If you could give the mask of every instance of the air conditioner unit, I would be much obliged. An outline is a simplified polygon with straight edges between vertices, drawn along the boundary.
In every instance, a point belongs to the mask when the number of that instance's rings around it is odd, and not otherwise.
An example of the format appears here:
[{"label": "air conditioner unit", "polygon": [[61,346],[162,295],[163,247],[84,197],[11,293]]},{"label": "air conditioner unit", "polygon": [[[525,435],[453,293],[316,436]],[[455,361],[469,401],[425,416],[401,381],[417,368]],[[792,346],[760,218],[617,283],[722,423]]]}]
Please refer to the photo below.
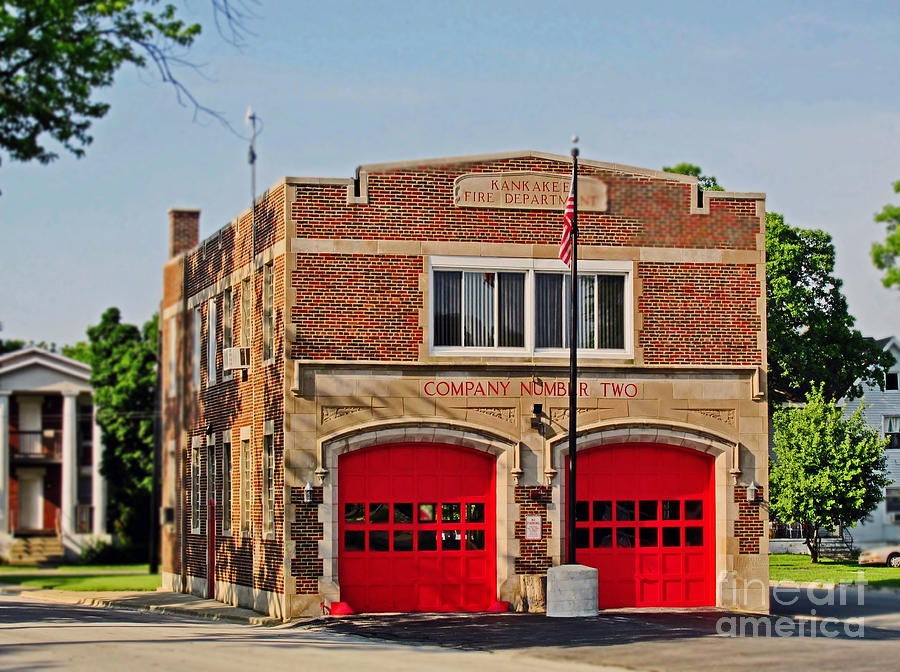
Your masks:
[{"label": "air conditioner unit", "polygon": [[223,349],[223,368],[225,371],[249,369],[250,365],[250,352],[249,347],[233,347]]}]

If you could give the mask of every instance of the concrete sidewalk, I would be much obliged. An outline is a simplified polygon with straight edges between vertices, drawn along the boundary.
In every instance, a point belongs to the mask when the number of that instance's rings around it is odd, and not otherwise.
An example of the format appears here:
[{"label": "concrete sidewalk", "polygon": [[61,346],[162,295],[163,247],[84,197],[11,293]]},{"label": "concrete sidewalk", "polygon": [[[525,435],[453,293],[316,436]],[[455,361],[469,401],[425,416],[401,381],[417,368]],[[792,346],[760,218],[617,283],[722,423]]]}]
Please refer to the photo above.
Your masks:
[{"label": "concrete sidewalk", "polygon": [[265,616],[253,611],[190,595],[159,590],[155,591],[111,591],[89,592],[35,589],[27,586],[0,584],[0,592],[50,602],[84,606],[113,608],[142,611],[259,626],[273,626],[285,624],[279,619]]}]

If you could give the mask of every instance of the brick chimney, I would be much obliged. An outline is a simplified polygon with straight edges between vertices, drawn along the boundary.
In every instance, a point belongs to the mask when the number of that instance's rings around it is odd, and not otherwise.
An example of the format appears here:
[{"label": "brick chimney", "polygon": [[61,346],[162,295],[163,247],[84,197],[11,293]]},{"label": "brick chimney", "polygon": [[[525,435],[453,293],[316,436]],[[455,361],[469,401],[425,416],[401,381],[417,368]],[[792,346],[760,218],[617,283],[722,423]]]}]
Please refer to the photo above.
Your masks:
[{"label": "brick chimney", "polygon": [[199,225],[200,209],[178,208],[169,209],[170,230],[170,258],[173,258],[193,248],[198,244],[199,236]]}]

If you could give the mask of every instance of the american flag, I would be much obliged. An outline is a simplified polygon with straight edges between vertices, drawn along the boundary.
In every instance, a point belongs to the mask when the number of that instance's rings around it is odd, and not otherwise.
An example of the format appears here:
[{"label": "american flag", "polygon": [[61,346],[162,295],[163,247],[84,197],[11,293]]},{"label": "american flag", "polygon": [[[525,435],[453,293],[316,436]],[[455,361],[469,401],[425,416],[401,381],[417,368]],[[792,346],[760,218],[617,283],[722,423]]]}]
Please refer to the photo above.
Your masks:
[{"label": "american flag", "polygon": [[571,259],[573,222],[575,207],[575,183],[576,177],[574,164],[573,169],[572,180],[564,212],[564,224],[560,241],[559,252],[558,256],[560,260],[569,266]]}]

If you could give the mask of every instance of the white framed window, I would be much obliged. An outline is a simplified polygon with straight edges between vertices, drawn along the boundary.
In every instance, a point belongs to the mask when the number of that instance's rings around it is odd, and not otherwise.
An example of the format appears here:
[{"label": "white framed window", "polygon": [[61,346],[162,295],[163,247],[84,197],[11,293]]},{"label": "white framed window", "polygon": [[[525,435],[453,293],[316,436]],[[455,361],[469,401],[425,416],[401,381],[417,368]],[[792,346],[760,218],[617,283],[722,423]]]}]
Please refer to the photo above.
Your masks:
[{"label": "white framed window", "polygon": [[193,320],[193,335],[192,358],[192,373],[193,391],[198,392],[200,388],[201,370],[201,338],[202,316],[202,308],[199,306],[194,309]]},{"label": "white framed window", "polygon": [[[232,348],[234,344],[233,339],[233,296],[232,289],[228,288],[223,293],[223,307],[222,344],[223,350],[227,348]],[[223,371],[223,380],[232,380],[232,371]]]},{"label": "white framed window", "polygon": [[251,278],[245,278],[242,283],[240,299],[241,303],[240,312],[240,343],[241,347],[251,347],[251,322],[252,300]]},{"label": "white framed window", "polygon": [[[430,259],[429,294],[429,318],[430,352],[435,355],[530,355],[561,357],[568,355],[569,311],[571,296],[570,274],[560,261],[547,259],[512,259],[434,256]],[[633,262],[585,260],[579,262],[578,295],[579,308],[578,325],[579,355],[587,357],[630,358],[633,354]]]},{"label": "white framed window", "polygon": [[[217,473],[216,460],[215,433],[207,436],[206,461],[206,490],[206,496],[207,512],[209,503],[212,502],[217,506],[219,502],[216,493],[216,477]],[[206,518],[209,519],[209,513]]]},{"label": "white framed window", "polygon": [[274,495],[275,471],[274,436],[269,432],[263,435],[262,467],[263,483],[262,495],[263,533],[268,537],[274,535],[274,517],[275,499]]},{"label": "white framed window", "polygon": [[886,374],[885,385],[885,390],[890,391],[896,391],[900,390],[900,375],[896,372],[889,372]]},{"label": "white framed window", "polygon": [[190,498],[191,504],[191,531],[195,534],[199,534],[201,530],[201,504],[202,498],[201,475],[201,455],[202,437],[193,437],[191,447],[191,464],[190,462],[191,474]]},{"label": "white framed window", "polygon": [[239,491],[240,501],[240,525],[241,533],[245,535],[249,535],[251,530],[250,519],[250,515],[251,509],[250,505],[251,461],[251,443],[249,438],[242,438],[240,444],[240,487]]},{"label": "white framed window", "polygon": [[889,442],[885,449],[900,449],[900,416],[883,416],[883,434],[889,441]]},{"label": "white framed window", "polygon": [[208,363],[207,380],[207,386],[213,386],[217,381],[217,305],[215,297],[208,302],[207,319],[207,359]]},{"label": "white framed window", "polygon": [[168,319],[169,325],[168,329],[169,333],[168,382],[168,397],[175,397],[177,392],[177,324],[175,316]]},{"label": "white framed window", "polygon": [[885,490],[885,500],[886,510],[888,514],[897,514],[897,517],[900,518],[900,487],[893,486],[895,487],[887,487]]},{"label": "white framed window", "polygon": [[271,262],[264,266],[263,273],[263,313],[262,317],[263,327],[263,334],[262,357],[263,361],[267,361],[274,358],[274,266]]},{"label": "white framed window", "polygon": [[221,508],[221,517],[223,534],[230,534],[232,525],[232,466],[231,433],[228,431],[223,433],[223,444],[221,464],[221,481],[222,485]]}]

